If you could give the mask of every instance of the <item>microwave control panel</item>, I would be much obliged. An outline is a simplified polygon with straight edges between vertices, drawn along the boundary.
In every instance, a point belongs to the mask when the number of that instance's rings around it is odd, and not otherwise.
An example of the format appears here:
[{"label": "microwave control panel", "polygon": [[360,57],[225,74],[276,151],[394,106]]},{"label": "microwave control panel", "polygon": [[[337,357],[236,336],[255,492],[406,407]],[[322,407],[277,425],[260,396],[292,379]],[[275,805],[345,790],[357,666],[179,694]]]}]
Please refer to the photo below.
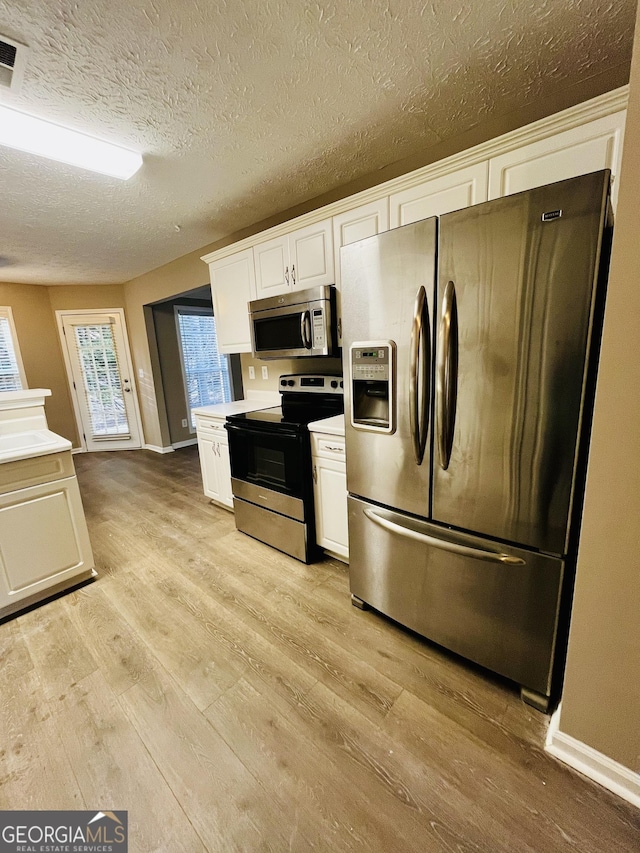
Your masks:
[{"label": "microwave control panel", "polygon": [[324,313],[323,308],[319,307],[317,308],[313,308],[311,312],[312,316],[313,338],[313,349],[322,349],[326,343],[325,336]]}]

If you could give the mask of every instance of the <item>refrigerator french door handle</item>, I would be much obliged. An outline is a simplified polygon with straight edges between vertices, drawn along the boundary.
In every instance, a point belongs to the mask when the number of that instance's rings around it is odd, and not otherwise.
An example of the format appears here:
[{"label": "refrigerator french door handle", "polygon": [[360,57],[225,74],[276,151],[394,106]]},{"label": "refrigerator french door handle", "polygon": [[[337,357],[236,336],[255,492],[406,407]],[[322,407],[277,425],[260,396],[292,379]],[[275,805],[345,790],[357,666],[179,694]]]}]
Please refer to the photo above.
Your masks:
[{"label": "refrigerator french door handle", "polygon": [[498,552],[489,551],[453,542],[409,528],[380,514],[373,509],[367,507],[363,511],[366,517],[379,526],[389,531],[433,547],[486,562],[499,563],[505,565],[526,565],[525,560],[519,557]]},{"label": "refrigerator french door handle", "polygon": [[[300,327],[302,343],[305,348],[310,349],[312,345],[310,333],[310,328],[311,324],[310,319],[310,314],[309,310],[304,310],[301,314],[301,325]],[[307,334],[307,329],[309,329],[309,334]]]},{"label": "refrigerator french door handle", "polygon": [[442,302],[438,355],[437,382],[437,402],[438,440],[439,458],[442,469],[446,470],[449,466],[455,422],[457,393],[458,353],[458,338],[456,293],[453,281],[447,281]]},{"label": "refrigerator french door handle", "polygon": [[[426,446],[428,427],[428,404],[430,396],[431,358],[431,342],[428,306],[425,288],[421,285],[416,296],[411,339],[409,403],[410,426],[414,455],[417,466],[422,463]],[[420,372],[420,350],[423,336],[427,336],[422,349],[427,355],[426,363]],[[420,389],[420,382],[422,378],[422,389]]]}]

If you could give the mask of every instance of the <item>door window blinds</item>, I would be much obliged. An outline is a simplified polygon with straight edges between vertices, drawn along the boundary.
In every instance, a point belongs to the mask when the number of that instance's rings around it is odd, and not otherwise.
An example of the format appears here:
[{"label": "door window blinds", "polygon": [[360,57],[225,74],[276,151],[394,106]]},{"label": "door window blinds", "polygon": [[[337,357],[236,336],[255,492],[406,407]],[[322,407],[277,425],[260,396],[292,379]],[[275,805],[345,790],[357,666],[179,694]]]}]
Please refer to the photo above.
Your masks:
[{"label": "door window blinds", "polygon": [[27,386],[22,365],[11,309],[7,307],[0,307],[0,391],[24,390]]},{"label": "door window blinds", "polygon": [[94,438],[122,437],[129,434],[129,425],[126,413],[114,338],[111,323],[90,325],[74,325],[75,342],[82,373],[84,389],[91,425],[91,433]]}]

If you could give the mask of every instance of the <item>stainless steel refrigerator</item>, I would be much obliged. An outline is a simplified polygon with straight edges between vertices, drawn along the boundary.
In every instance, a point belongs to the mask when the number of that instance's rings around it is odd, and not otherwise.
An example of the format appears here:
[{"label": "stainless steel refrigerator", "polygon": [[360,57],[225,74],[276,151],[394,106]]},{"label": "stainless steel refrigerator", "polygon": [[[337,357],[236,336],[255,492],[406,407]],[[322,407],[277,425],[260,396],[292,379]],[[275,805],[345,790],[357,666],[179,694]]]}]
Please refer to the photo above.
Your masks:
[{"label": "stainless steel refrigerator", "polygon": [[604,170],[408,225],[347,246],[341,250],[346,436],[351,588],[354,605],[368,605],[435,642],[520,684],[524,700],[546,711],[563,654],[576,554],[610,232],[609,172]]}]

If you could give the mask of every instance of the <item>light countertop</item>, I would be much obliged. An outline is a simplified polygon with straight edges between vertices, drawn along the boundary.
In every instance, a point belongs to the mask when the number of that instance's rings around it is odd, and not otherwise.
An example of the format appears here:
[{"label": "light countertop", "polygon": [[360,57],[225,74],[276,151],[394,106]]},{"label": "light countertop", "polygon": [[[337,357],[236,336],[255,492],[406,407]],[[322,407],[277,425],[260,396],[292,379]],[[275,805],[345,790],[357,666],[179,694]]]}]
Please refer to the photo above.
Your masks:
[{"label": "light countertop", "polygon": [[72,446],[70,441],[46,429],[11,433],[0,436],[0,464],[70,450]]},{"label": "light countertop", "polygon": [[314,432],[322,433],[344,437],[345,433],[345,426],[344,415],[339,415],[312,422],[308,424],[309,431]]}]

